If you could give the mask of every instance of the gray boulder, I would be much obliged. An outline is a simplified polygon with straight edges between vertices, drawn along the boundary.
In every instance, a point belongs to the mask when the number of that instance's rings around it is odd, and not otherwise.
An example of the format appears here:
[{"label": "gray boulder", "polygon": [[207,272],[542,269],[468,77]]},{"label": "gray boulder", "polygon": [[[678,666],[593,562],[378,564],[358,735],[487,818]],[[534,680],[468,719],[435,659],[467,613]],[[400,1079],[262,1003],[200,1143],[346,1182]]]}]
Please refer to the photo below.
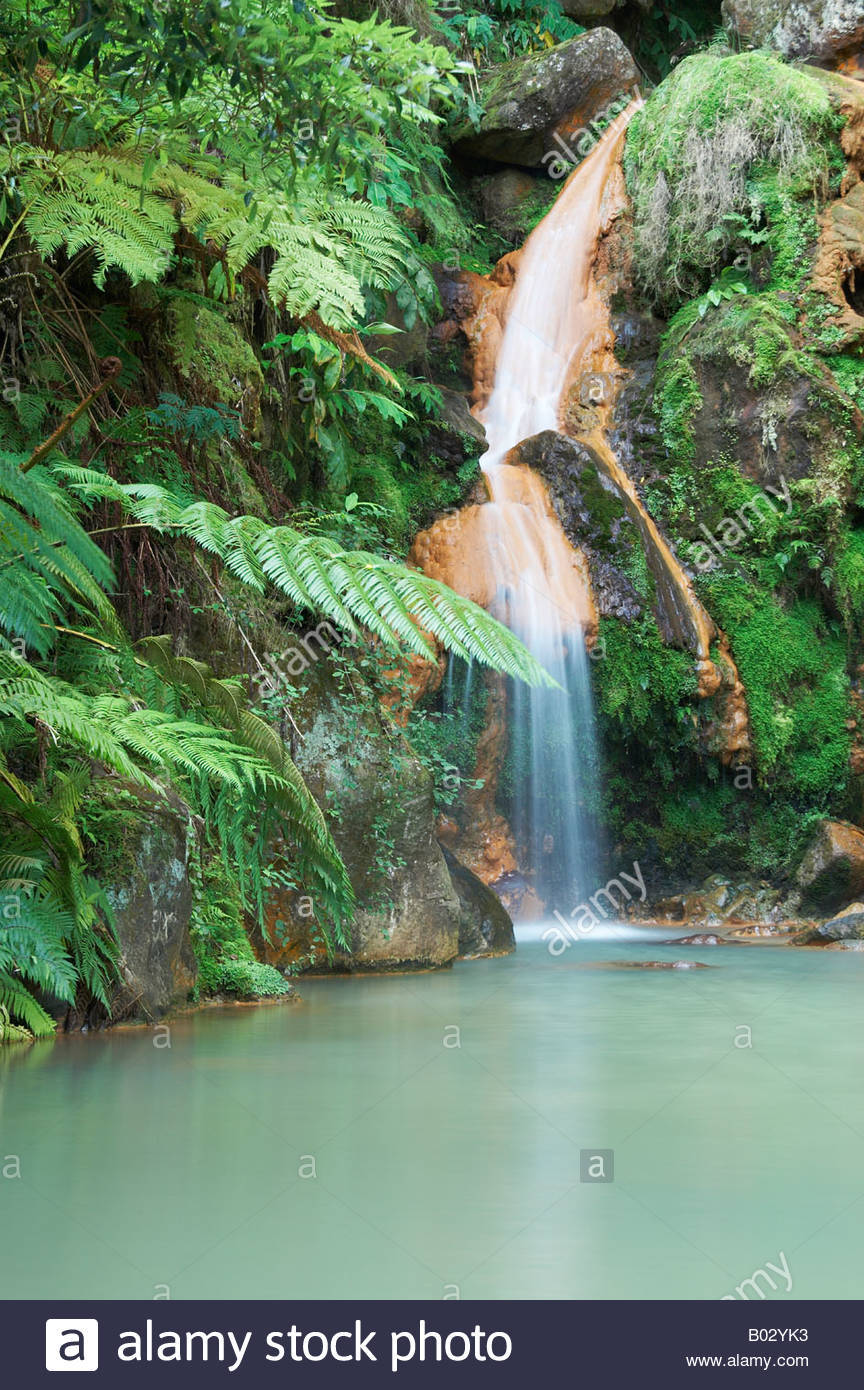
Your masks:
[{"label": "gray boulder", "polygon": [[107,892],[114,915],[114,925],[121,952],[120,969],[127,997],[115,1003],[115,1014],[155,1019],[187,1000],[197,978],[197,964],[189,936],[193,897],[188,877],[187,818],[181,802],[173,795],[163,798],[136,788],[142,818],[127,823],[121,868]]},{"label": "gray boulder", "polygon": [[795,936],[795,944],[804,945],[835,945],[840,944],[851,949],[860,949],[855,943],[864,943],[864,904],[856,902],[825,923],[807,928]]},{"label": "gray boulder", "polygon": [[588,151],[580,147],[591,123],[609,113],[610,105],[626,96],[638,82],[638,70],[624,43],[610,28],[598,27],[545,51],[531,54],[495,68],[481,80],[481,99],[485,111],[477,131],[467,121],[451,133],[458,154],[514,165],[551,170],[553,158],[567,157],[559,142],[575,152],[572,163]]},{"label": "gray boulder", "polygon": [[859,0],[723,0],[721,11],[726,28],[755,47],[768,47],[779,51],[785,58],[808,58],[818,63],[833,65],[840,56],[856,54],[864,45],[864,8]]},{"label": "gray boulder", "polygon": [[252,935],[258,957],[280,968],[350,971],[393,971],[448,966],[458,956],[461,907],[436,837],[432,777],[395,726],[386,719],[357,676],[350,700],[342,697],[334,674],[322,660],[302,675],[307,687],[291,708],[300,731],[293,755],[313,795],[325,813],[354,888],[357,906],[351,930],[350,950],[338,950],[328,959],[315,903],[295,892],[275,892],[267,905],[266,930]]}]

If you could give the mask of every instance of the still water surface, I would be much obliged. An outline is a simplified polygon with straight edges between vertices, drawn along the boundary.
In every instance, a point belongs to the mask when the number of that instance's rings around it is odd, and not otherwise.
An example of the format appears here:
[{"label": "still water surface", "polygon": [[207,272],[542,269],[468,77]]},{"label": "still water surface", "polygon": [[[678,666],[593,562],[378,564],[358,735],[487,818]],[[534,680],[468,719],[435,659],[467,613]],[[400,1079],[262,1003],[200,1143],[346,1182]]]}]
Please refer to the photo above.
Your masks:
[{"label": "still water surface", "polygon": [[[22,1177],[0,1177],[0,1294],[5,1297],[153,1298],[169,1286],[171,1298],[439,1298],[459,1291],[464,1298],[720,1298],[784,1252],[794,1285],[789,1295],[781,1278],[773,1298],[864,1298],[864,955],[771,947],[673,948],[619,939],[581,943],[554,960],[536,938],[505,960],[460,963],[451,971],[416,976],[303,980],[300,1005],[204,1011],[172,1025],[170,1050],[144,1029],[68,1039],[0,1054],[0,1161],[16,1154]],[[717,967],[702,971],[628,971],[606,968],[611,961],[684,957]],[[580,1182],[580,1150],[614,1149],[614,1182]]]}]

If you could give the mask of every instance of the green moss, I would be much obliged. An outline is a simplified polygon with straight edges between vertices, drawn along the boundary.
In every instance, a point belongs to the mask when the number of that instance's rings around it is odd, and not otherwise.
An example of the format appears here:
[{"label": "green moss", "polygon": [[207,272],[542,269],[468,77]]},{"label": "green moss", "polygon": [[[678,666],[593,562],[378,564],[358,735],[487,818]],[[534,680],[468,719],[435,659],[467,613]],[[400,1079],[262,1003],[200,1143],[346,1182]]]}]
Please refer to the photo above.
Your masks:
[{"label": "green moss", "polygon": [[[626,735],[637,734],[655,743],[665,724],[680,728],[682,712],[686,711],[697,689],[692,657],[664,644],[652,616],[647,614],[629,624],[615,619],[601,619],[597,644],[604,657],[593,662],[598,707],[602,716]],[[677,741],[677,730],[672,735],[672,744]]]},{"label": "green moss", "polygon": [[859,638],[864,632],[864,529],[846,528],[835,553],[834,568],[834,587],[844,619],[850,632]]},{"label": "green moss", "polygon": [[597,469],[593,463],[586,463],[574,480],[575,488],[590,517],[591,539],[593,545],[608,549],[610,544],[617,547],[618,542],[612,537],[615,524],[627,518],[627,512],[618,493],[602,485]]},{"label": "green moss", "polygon": [[818,603],[800,599],[785,607],[774,595],[754,588],[738,576],[725,574],[705,580],[712,612],[730,638],[733,656],[746,689],[760,780],[773,782],[827,805],[833,796],[842,795],[847,784],[851,735],[844,725],[850,713],[845,642],[832,631]]},{"label": "green moss", "polygon": [[[743,257],[748,265],[759,259],[767,242],[778,277],[799,277],[803,270],[802,245],[813,225],[803,202],[841,172],[843,162],[834,137],[842,124],[822,83],[765,51],[734,54],[719,46],[684,60],[650,97],[630,125],[625,156],[625,172],[634,207],[635,266],[650,296],[676,303],[703,289],[723,266]],[[798,198],[803,203],[800,217],[792,206]]]},{"label": "green moss", "polygon": [[169,342],[178,369],[202,399],[217,399],[239,410],[248,426],[253,427],[257,422],[260,399],[264,384],[262,371],[252,346],[243,335],[242,329],[228,318],[226,312],[196,295],[173,291],[168,308]]},{"label": "green moss", "polygon": [[692,364],[684,351],[661,353],[658,365],[655,401],[664,445],[673,458],[683,461],[692,460],[695,452],[695,439],[692,422],[694,414],[702,408],[703,398]]},{"label": "green moss", "polygon": [[833,357],[830,364],[832,372],[840,390],[844,392],[858,409],[864,411],[864,357],[850,354],[842,354]]}]

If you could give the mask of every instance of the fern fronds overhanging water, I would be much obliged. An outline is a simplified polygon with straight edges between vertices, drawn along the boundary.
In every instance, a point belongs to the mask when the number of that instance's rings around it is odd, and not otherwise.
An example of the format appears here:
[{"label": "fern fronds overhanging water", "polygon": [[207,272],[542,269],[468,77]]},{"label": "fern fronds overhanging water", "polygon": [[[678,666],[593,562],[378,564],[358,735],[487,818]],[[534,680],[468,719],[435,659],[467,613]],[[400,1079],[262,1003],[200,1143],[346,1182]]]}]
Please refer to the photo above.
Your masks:
[{"label": "fern fronds overhanging water", "polygon": [[[5,750],[50,746],[60,750],[69,768],[57,774],[52,801],[47,811],[7,763],[0,767],[0,810],[6,857],[20,875],[9,891],[17,915],[3,935],[7,955],[0,960],[0,1007],[35,1033],[54,1026],[27,984],[70,1004],[79,984],[110,1009],[109,983],[116,958],[105,901],[87,874],[74,814],[88,763],[152,792],[170,784],[198,816],[236,875],[245,901],[260,913],[263,903],[262,867],[275,842],[284,840],[298,876],[316,897],[329,938],[344,946],[353,900],[351,884],[322,814],[277,733],[249,709],[238,681],[216,679],[204,663],[173,655],[168,638],[149,638],[131,649],[109,601],[111,565],[74,513],[82,498],[117,501],[134,523],[190,540],[221,561],[232,574],[254,590],[275,585],[300,608],[327,615],[353,638],[363,629],[390,647],[433,657],[434,642],[536,684],[550,679],[506,628],[435,581],[370,552],[344,550],[330,541],[248,517],[232,517],[214,504],[183,502],[157,485],[121,485],[102,473],[60,462],[21,473],[19,459],[5,454],[0,471],[0,627],[12,646],[0,654],[0,726]],[[79,640],[121,663],[95,671],[93,691],[69,682],[40,660]],[[134,686],[118,687],[120,667]],[[32,878],[19,877],[31,859]]]}]

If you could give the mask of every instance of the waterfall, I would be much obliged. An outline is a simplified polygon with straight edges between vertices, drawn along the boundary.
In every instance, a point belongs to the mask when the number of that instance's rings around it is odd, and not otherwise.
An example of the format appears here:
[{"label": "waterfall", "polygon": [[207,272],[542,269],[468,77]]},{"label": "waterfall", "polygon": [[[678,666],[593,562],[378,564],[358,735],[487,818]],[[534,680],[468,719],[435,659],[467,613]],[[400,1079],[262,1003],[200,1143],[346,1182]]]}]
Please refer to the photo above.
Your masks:
[{"label": "waterfall", "polygon": [[604,193],[619,154],[629,111],[612,125],[569,179],[552,208],[525,244],[510,295],[491,396],[480,414],[490,446],[481,461],[491,501],[480,509],[493,610],[524,642],[557,681],[561,690],[534,689],[515,683],[511,693],[512,825],[520,862],[533,878],[534,892],[547,909],[571,910],[598,882],[597,750],[586,631],[592,620],[593,607],[583,559],[570,544],[553,511],[539,476],[505,461],[510,450],[531,435],[558,428],[562,399],[576,373],[593,366],[608,338],[608,316],[593,286],[592,268],[603,220]]}]

